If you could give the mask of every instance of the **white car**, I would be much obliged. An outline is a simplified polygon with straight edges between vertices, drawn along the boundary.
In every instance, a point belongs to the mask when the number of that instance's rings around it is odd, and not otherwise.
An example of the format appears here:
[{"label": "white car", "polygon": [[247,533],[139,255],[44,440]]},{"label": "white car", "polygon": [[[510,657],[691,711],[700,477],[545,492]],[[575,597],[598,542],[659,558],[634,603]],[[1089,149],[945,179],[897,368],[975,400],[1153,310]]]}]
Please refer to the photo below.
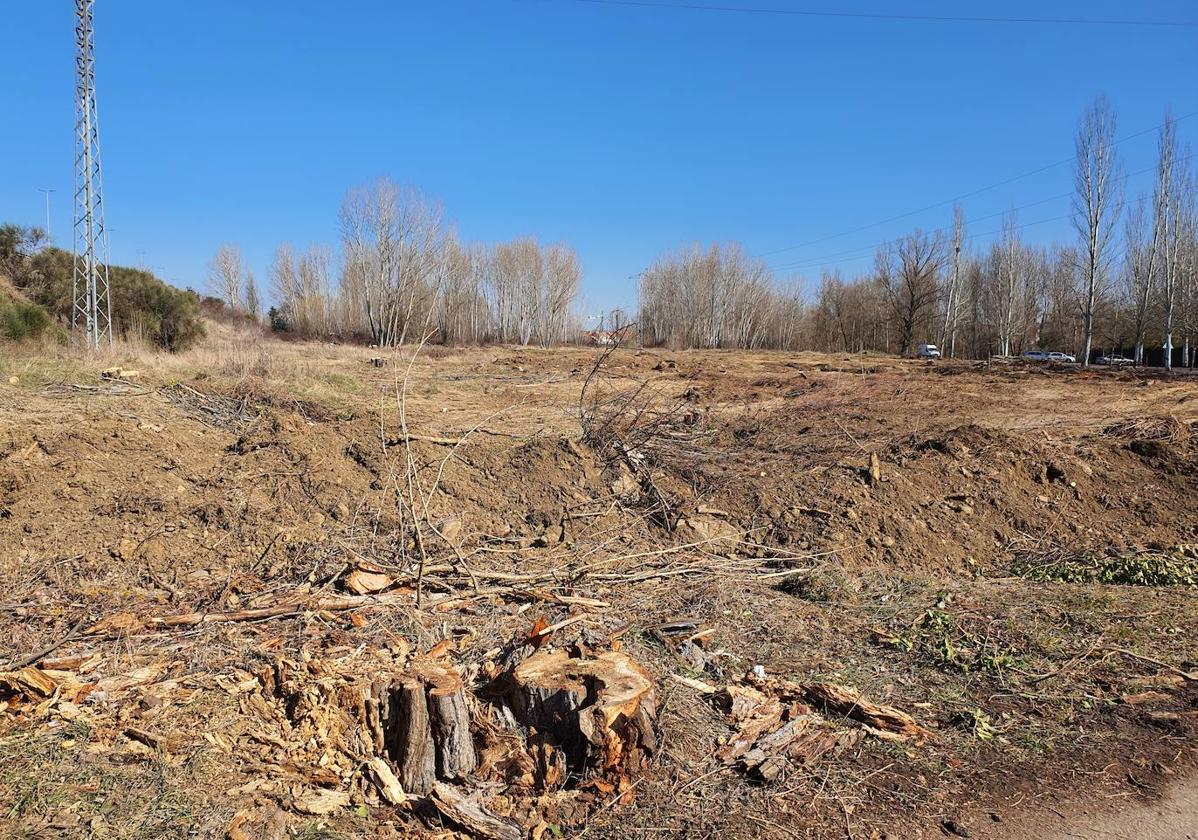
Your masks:
[{"label": "white car", "polygon": [[1069,354],[1057,351],[1048,352],[1048,360],[1053,362],[1064,363],[1076,363],[1076,357]]},{"label": "white car", "polygon": [[1123,356],[1117,355],[1107,356],[1105,355],[1100,357],[1096,360],[1098,365],[1110,365],[1114,366],[1133,365],[1135,364],[1134,360]]},{"label": "white car", "polygon": [[933,359],[937,359],[941,358],[941,353],[935,344],[918,344],[916,350],[916,356],[920,358]]}]

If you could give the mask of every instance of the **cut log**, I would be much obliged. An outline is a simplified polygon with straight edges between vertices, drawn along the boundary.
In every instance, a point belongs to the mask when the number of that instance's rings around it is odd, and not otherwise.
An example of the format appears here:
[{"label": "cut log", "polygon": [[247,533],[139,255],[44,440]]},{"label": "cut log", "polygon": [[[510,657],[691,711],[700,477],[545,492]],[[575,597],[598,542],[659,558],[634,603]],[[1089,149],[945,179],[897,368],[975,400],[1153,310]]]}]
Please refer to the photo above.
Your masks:
[{"label": "cut log", "polygon": [[610,650],[591,658],[572,657],[566,650],[539,650],[515,666],[507,680],[507,700],[519,722],[530,729],[529,742],[539,753],[539,775],[544,783],[559,777],[558,761],[572,777],[583,778],[612,774],[622,778],[639,769],[648,755],[658,748],[654,728],[656,712],[653,682],[649,675],[627,656]]},{"label": "cut log", "polygon": [[804,686],[803,691],[810,702],[822,706],[832,713],[842,715],[881,732],[894,734],[900,737],[930,738],[933,734],[921,726],[908,714],[895,708],[873,703],[853,689],[828,683],[817,683]]}]

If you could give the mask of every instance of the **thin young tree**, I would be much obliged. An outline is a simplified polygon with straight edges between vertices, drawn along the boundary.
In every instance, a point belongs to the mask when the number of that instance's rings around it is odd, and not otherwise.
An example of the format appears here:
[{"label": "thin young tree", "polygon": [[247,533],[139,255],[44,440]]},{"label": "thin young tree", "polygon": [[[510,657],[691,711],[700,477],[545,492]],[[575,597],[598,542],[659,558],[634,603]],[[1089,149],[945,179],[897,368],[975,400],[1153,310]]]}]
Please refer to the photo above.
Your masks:
[{"label": "thin young tree", "polygon": [[1110,245],[1122,206],[1120,169],[1115,147],[1116,115],[1105,97],[1099,96],[1080,120],[1075,140],[1075,157],[1073,221],[1080,240],[1080,255],[1081,305],[1083,325],[1082,365],[1088,367],[1093,342],[1095,311],[1107,283],[1110,258]]},{"label": "thin young tree", "polygon": [[1155,278],[1159,271],[1160,229],[1156,213],[1149,214],[1146,207],[1147,201],[1142,195],[1136,205],[1129,210],[1125,224],[1126,251],[1124,269],[1127,287],[1126,291],[1131,310],[1132,329],[1134,337],[1134,362],[1138,365],[1143,364],[1145,336],[1149,321]]},{"label": "thin young tree", "polygon": [[999,346],[999,356],[1010,356],[1017,328],[1021,321],[1021,307],[1026,303],[1027,277],[1027,260],[1025,250],[1020,238],[1016,214],[1013,210],[1005,214],[1001,238],[992,250],[993,301]]},{"label": "thin young tree", "polygon": [[1176,153],[1176,127],[1171,115],[1167,116],[1160,133],[1155,215],[1159,221],[1162,253],[1161,276],[1161,293],[1164,363],[1165,369],[1171,369],[1174,344],[1173,339],[1177,318],[1178,289],[1180,282],[1180,269],[1188,219],[1193,201],[1192,184],[1186,159],[1178,159]]},{"label": "thin young tree", "polygon": [[946,292],[945,317],[941,340],[941,346],[952,359],[956,354],[956,341],[961,295],[961,279],[962,253],[965,237],[965,228],[964,211],[960,204],[954,204],[953,227],[950,258],[952,262],[952,269]]}]

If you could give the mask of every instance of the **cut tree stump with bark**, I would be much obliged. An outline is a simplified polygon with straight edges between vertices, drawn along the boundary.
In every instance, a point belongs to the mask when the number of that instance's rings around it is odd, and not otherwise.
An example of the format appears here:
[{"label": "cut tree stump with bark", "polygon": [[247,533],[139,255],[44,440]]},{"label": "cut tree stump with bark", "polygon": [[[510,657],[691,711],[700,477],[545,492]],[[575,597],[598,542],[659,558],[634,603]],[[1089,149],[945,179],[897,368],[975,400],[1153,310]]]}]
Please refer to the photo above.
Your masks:
[{"label": "cut tree stump with bark", "polygon": [[657,747],[655,730],[656,702],[653,679],[624,653],[609,651],[590,657],[573,656],[563,649],[537,651],[513,667],[503,681],[504,702],[511,708],[517,720],[528,729],[529,749],[538,767],[538,780],[544,788],[561,784],[567,778],[582,779],[608,775],[622,781],[641,768]]},{"label": "cut tree stump with bark", "polygon": [[[417,657],[398,673],[369,676],[349,674],[332,676],[288,663],[278,662],[275,671],[276,694],[282,699],[296,733],[331,745],[358,762],[378,757],[387,761],[404,794],[427,795],[438,781],[461,781],[477,768],[477,757],[470,729],[470,714],[464,682],[457,670],[425,657]],[[390,799],[399,797],[395,788],[384,792]]]},{"label": "cut tree stump with bark", "polygon": [[378,701],[383,713],[379,723],[387,750],[397,768],[397,776],[405,792],[419,794],[429,793],[437,781],[456,781],[464,778],[477,767],[477,757],[470,731],[470,717],[463,681],[455,670],[432,661],[418,659],[411,663],[403,676],[386,689],[388,702]]}]

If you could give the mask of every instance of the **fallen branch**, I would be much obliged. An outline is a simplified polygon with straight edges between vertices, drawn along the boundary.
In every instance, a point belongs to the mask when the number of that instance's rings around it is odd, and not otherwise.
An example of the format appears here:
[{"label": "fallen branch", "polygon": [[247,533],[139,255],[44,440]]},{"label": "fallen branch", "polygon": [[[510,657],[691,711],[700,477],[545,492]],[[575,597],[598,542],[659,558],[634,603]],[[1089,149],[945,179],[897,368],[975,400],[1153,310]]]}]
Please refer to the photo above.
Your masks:
[{"label": "fallen branch", "polygon": [[1107,655],[1120,654],[1163,668],[1180,676],[1184,679],[1191,682],[1198,682],[1198,672],[1188,672],[1157,659],[1140,654],[1134,652],[1123,648],[1110,648]]},{"label": "fallen branch", "polygon": [[86,617],[80,619],[70,628],[66,635],[55,641],[19,660],[15,660],[2,667],[0,671],[16,671],[33,664],[73,639],[86,622]]}]

